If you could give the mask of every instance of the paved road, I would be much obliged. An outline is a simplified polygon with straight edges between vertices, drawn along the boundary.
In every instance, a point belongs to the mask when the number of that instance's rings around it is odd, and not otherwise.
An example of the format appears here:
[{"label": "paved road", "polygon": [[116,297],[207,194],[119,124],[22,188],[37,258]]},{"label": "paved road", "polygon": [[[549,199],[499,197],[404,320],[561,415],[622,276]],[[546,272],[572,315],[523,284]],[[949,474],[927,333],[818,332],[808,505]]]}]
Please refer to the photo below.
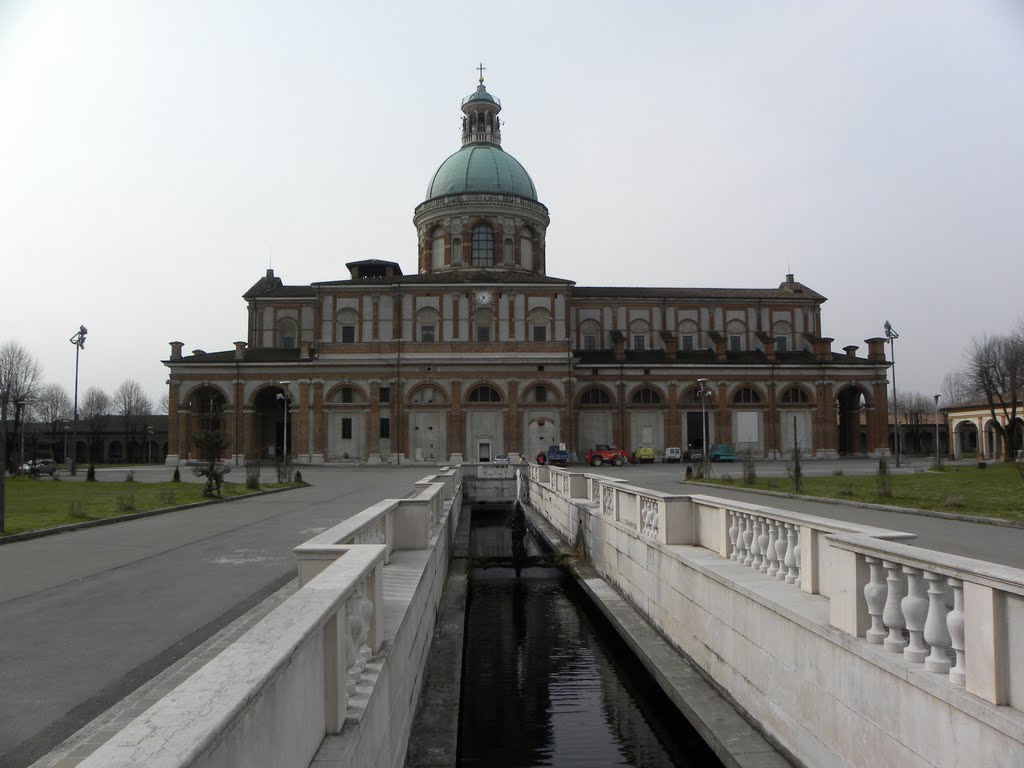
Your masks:
[{"label": "paved road", "polygon": [[[664,492],[714,495],[757,503],[820,516],[915,533],[918,538],[906,542],[923,548],[952,553],[1024,569],[1024,529],[866,508],[850,505],[816,502],[801,499],[785,498],[727,487],[719,487],[683,482],[680,465],[628,465],[622,468],[600,467],[600,474],[625,480],[632,484]],[[852,474],[849,464],[843,466],[844,474]],[[741,469],[737,466],[732,474],[738,477]]]},{"label": "paved road", "polygon": [[413,482],[432,472],[426,467],[302,468],[312,487],[0,546],[0,768],[26,766],[294,576],[293,546],[384,497],[405,497],[413,491]]}]

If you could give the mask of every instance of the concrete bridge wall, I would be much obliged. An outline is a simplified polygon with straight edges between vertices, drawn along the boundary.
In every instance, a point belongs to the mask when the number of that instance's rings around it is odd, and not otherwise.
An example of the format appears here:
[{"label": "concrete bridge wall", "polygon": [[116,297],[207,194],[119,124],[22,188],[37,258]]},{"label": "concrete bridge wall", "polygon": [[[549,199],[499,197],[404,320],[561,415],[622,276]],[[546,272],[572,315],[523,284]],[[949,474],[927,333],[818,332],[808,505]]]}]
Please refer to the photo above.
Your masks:
[{"label": "concrete bridge wall", "polygon": [[418,483],[414,498],[384,500],[298,547],[300,589],[235,643],[80,764],[88,768],[140,767],[272,766],[282,768],[328,765],[397,767],[402,765],[450,556],[450,547],[462,508],[461,471],[447,469]]},{"label": "concrete bridge wall", "polygon": [[[575,475],[554,468],[530,466],[529,503],[571,542],[582,532],[594,568],[725,693],[761,724],[764,733],[798,762],[811,766],[1021,766],[1024,753],[1024,571],[918,549],[906,543],[908,535],[706,496],[673,496],[633,487],[595,475]],[[910,629],[910,645],[904,639],[903,627]]]}]

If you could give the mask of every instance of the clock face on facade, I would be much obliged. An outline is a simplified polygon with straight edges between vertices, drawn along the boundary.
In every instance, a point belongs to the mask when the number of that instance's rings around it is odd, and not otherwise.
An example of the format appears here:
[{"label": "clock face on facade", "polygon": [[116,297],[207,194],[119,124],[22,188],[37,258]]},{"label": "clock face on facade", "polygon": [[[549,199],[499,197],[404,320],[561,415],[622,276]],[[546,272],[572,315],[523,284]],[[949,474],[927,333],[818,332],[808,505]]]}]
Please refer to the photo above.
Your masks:
[{"label": "clock face on facade", "polygon": [[486,290],[477,290],[475,297],[477,304],[482,305],[489,305],[492,301],[492,295],[490,291]]}]

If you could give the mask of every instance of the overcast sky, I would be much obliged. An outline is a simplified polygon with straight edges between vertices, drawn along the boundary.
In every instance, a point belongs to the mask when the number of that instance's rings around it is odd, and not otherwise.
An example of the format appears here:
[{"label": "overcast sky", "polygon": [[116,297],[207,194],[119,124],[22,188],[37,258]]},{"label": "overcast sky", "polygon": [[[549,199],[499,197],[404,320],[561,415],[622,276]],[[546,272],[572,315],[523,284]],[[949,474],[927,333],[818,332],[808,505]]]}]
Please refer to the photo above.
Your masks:
[{"label": "overcast sky", "polygon": [[974,335],[1007,332],[1024,313],[1024,3],[1014,0],[663,2],[370,3],[354,2],[0,0],[0,341],[17,340],[37,355],[47,380],[73,387],[75,353],[68,340],[82,323],[90,329],[81,360],[81,387],[114,388],[134,377],[155,400],[165,391],[168,341],[213,352],[247,337],[243,294],[271,265],[287,285],[348,278],[345,262],[365,258],[396,260],[408,274],[416,271],[416,235],[410,219],[438,165],[460,146],[460,101],[476,88],[476,65],[484,62],[487,88],[503,102],[503,147],[527,168],[552,216],[547,240],[548,274],[588,285],[775,287],[789,273],[826,297],[822,326],[837,350],[880,334],[887,318],[900,334],[896,350],[898,388],[933,394]]}]

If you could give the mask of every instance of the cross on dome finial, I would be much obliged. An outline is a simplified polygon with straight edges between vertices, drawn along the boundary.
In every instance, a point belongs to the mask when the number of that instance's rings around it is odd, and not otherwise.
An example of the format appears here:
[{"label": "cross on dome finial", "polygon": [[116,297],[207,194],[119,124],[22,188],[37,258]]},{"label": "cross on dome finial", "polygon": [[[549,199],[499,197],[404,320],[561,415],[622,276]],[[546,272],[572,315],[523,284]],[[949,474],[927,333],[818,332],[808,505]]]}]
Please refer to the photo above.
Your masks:
[{"label": "cross on dome finial", "polygon": [[477,68],[479,72],[479,83],[482,85],[484,81],[483,73],[486,69],[481,62]]}]

